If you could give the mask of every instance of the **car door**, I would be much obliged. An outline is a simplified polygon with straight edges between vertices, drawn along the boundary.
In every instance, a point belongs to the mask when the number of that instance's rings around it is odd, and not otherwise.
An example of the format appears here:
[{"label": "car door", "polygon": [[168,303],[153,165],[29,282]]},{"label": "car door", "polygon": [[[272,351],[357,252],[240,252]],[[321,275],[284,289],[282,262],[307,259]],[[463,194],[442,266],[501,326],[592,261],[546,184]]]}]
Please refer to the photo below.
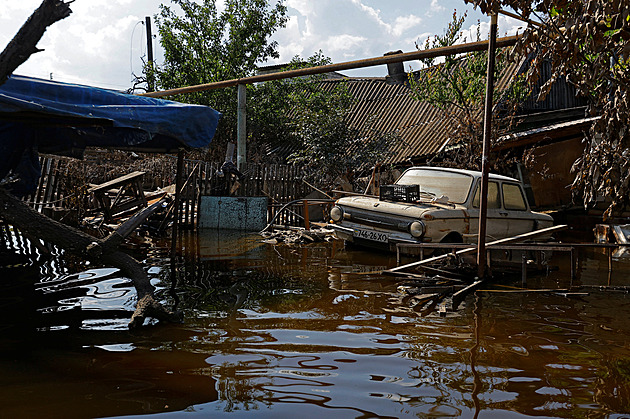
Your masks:
[{"label": "car door", "polygon": [[[491,241],[507,237],[508,235],[508,213],[502,207],[500,188],[500,183],[496,181],[488,181],[488,191],[487,195],[488,199],[486,232],[486,239]],[[480,198],[480,182],[478,182],[469,213],[471,217],[470,225],[470,229],[476,236],[478,233]]]},{"label": "car door", "polygon": [[522,188],[519,184],[507,182],[503,182],[502,187],[503,203],[504,209],[507,213],[508,233],[510,236],[514,236],[526,233],[535,230],[536,222],[533,215],[529,210]]}]

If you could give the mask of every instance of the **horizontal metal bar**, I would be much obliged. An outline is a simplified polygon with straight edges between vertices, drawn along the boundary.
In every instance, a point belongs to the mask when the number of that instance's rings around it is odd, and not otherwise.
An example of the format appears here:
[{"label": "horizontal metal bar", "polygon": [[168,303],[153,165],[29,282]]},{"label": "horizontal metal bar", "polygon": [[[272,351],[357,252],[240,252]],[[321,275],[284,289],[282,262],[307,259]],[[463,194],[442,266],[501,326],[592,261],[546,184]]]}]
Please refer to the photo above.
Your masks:
[{"label": "horizontal metal bar", "polygon": [[[538,250],[567,251],[573,251],[572,247],[565,246],[545,245],[522,245],[514,244],[512,245],[495,245],[485,246],[490,250],[529,250],[533,251]],[[437,243],[433,244],[429,243],[408,243],[398,243],[397,247],[420,248],[439,248],[456,249],[477,248],[476,244]]]},{"label": "horizontal metal bar", "polygon": [[[509,244],[521,241],[525,241],[566,229],[568,225],[558,225],[519,235],[498,240],[487,244],[487,246]],[[448,255],[439,255],[426,259],[383,271],[384,274],[389,274],[422,265],[436,262],[450,256]],[[475,248],[467,248],[465,249],[461,249],[454,253],[461,255],[473,252]]]},{"label": "horizontal metal bar", "polygon": [[[334,72],[415,60],[487,50],[488,46],[488,41],[475,42],[426,50],[422,50],[340,63],[272,73],[210,83],[141,94],[140,96],[161,97],[212,90],[236,86],[240,84],[252,84],[262,82]],[[521,36],[517,35],[497,39],[496,44],[497,48],[513,46]]]},{"label": "horizontal metal bar", "polygon": [[[508,249],[512,250],[519,249],[536,250],[540,247],[551,247],[560,251],[561,249],[582,248],[609,248],[613,249],[626,247],[630,247],[630,243],[625,244],[623,243],[555,243],[551,245],[542,243],[516,243],[508,245],[490,245],[486,246],[494,249]],[[401,243],[400,246],[409,247],[443,248],[457,248],[461,249],[472,248],[477,248],[476,244],[448,243],[417,243],[409,244]]]}]

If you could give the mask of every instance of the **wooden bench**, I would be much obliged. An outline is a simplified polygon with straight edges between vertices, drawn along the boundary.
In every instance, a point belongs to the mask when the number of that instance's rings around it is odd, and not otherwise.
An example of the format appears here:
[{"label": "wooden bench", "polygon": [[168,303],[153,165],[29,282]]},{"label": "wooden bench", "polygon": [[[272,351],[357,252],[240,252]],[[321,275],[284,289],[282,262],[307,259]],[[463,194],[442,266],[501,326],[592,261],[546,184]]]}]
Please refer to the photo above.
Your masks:
[{"label": "wooden bench", "polygon": [[138,170],[128,174],[98,185],[94,185],[88,189],[88,193],[92,193],[97,201],[99,207],[98,209],[103,211],[105,220],[110,223],[116,215],[134,208],[147,207],[147,203],[142,186],[142,177],[146,173]]}]

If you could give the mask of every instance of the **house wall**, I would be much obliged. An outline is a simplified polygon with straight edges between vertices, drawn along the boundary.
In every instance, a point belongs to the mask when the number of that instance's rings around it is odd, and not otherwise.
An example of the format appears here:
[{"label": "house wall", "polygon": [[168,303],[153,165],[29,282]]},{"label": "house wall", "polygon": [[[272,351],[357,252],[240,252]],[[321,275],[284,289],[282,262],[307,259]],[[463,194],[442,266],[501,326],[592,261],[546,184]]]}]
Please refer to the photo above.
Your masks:
[{"label": "house wall", "polygon": [[574,174],[570,171],[575,160],[584,153],[581,138],[575,138],[547,145],[536,147],[531,150],[533,157],[533,166],[528,168],[529,179],[536,203],[537,208],[557,208],[572,204],[571,185],[574,179]]}]

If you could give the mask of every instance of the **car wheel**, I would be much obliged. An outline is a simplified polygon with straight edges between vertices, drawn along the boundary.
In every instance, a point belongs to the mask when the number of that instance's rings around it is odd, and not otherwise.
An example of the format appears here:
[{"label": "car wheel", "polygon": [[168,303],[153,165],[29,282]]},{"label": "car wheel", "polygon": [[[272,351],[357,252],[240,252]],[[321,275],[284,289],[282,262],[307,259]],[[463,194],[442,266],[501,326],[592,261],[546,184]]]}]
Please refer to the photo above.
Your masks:
[{"label": "car wheel", "polygon": [[[444,237],[440,242],[440,244],[448,244],[452,243],[459,244],[463,243],[463,239],[462,236],[455,232],[451,232]],[[447,248],[437,248],[434,252],[435,256],[451,253],[451,250]]]}]

